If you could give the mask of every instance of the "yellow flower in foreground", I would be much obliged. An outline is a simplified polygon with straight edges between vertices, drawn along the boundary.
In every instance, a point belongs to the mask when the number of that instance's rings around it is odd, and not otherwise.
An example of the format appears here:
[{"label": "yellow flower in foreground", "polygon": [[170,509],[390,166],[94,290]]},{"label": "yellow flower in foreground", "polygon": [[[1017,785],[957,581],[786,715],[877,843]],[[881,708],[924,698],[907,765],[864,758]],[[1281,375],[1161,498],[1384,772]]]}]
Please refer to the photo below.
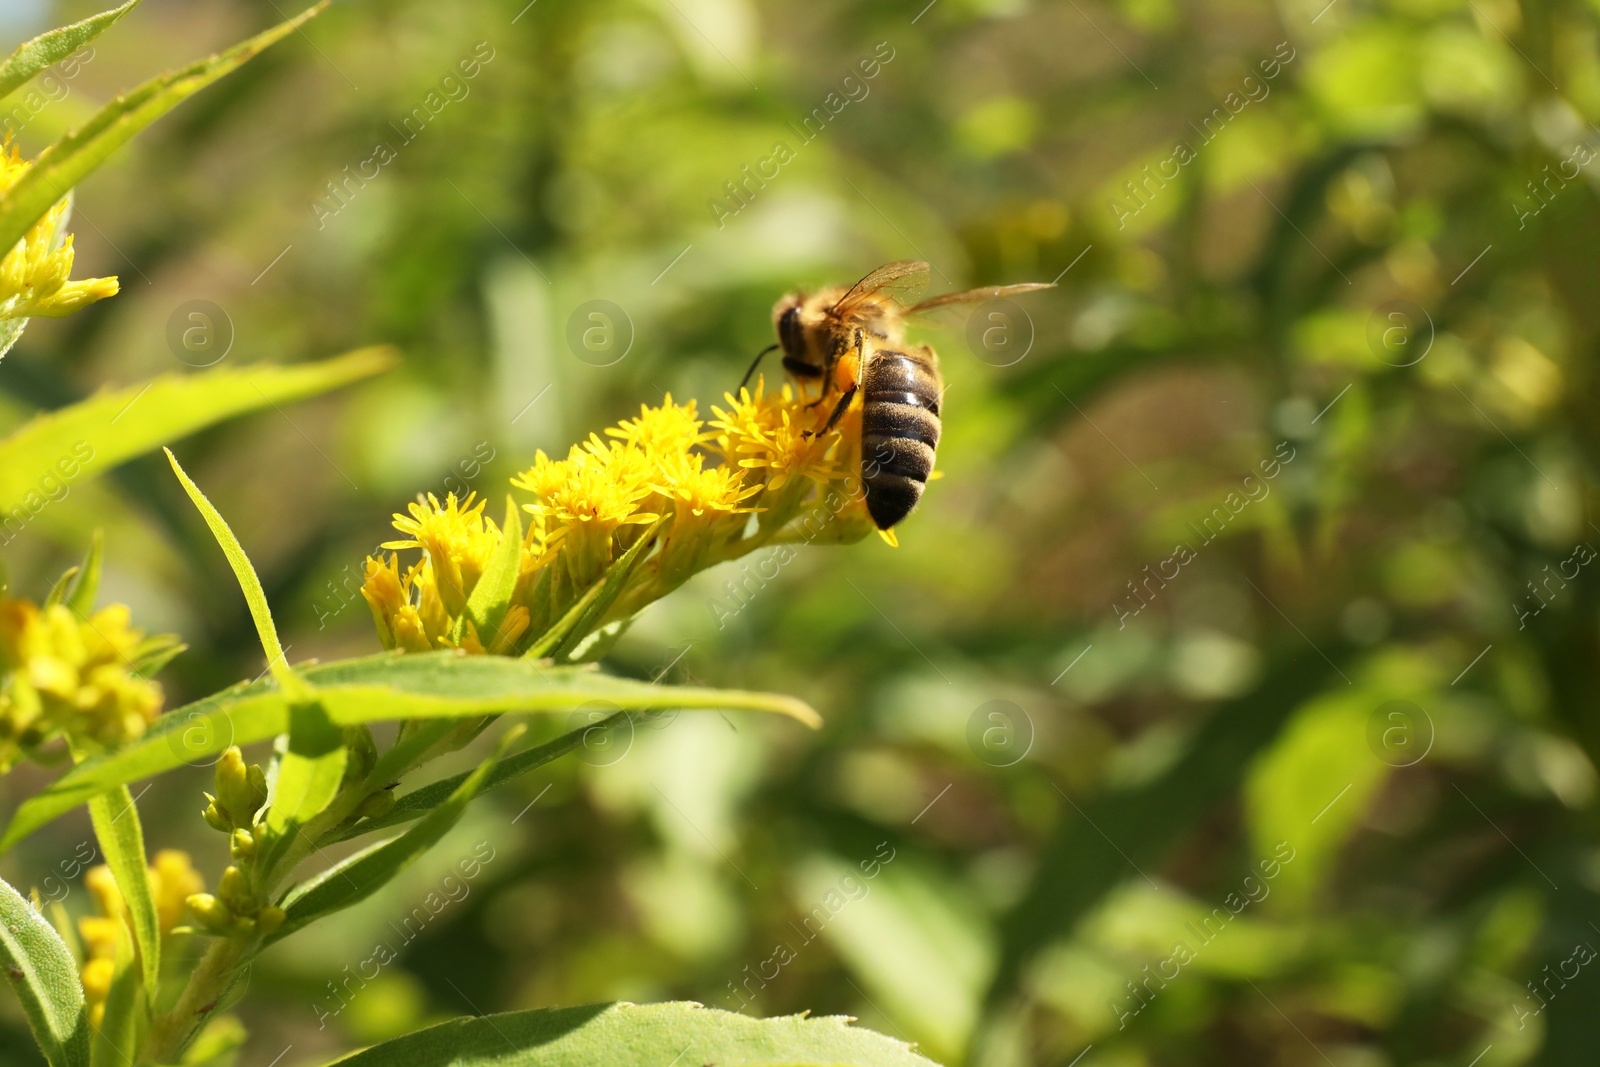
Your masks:
[{"label": "yellow flower in foreground", "polygon": [[161,687],[135,672],[150,645],[142,632],[131,627],[128,609],[120,604],[107,607],[84,619],[62,603],[41,608],[29,601],[0,597],[0,770],[8,769],[20,752],[29,750],[62,733],[75,743],[112,747],[140,737],[162,707]]},{"label": "yellow flower in foreground", "polygon": [[[84,872],[84,883],[95,903],[98,914],[80,917],[77,928],[86,954],[80,975],[93,1026],[100,1026],[114,973],[120,928],[130,923],[127,906],[109,866],[99,865]],[[168,849],[157,852],[147,874],[156,906],[159,930],[163,936],[170,934],[182,917],[187,896],[204,890],[204,880],[196,870],[188,853],[181,850]]]},{"label": "yellow flower in foreground", "polygon": [[[825,405],[808,406],[787,387],[769,393],[759,380],[754,390],[728,396],[707,431],[694,404],[666,400],[575,446],[560,460],[538,451],[531,466],[511,478],[511,486],[530,495],[515,580],[497,586],[495,612],[466,618],[465,607],[498,552],[503,531],[482,514],[483,505],[429,496],[394,521],[407,540],[385,543],[385,549],[423,549],[421,560],[367,559],[364,590],[385,647],[408,652],[444,648],[514,655],[534,654],[572,661],[594,658],[641,609],[700,571],[770,545],[854,542],[873,530],[859,480],[859,412],[849,412],[835,431],[815,435],[830,411]],[[493,633],[480,633],[476,619],[493,625]]]},{"label": "yellow flower in foreground", "polygon": [[[70,214],[71,194],[58,201],[0,260],[0,320],[64,316],[119,291],[116,277],[68,280],[75,259],[71,235],[64,232]],[[0,147],[0,193],[10,189],[32,167],[8,141]]]},{"label": "yellow flower in foreground", "polygon": [[493,521],[482,515],[486,501],[473,502],[474,493],[461,502],[451,492],[442,506],[431,493],[425,501],[408,505],[409,516],[394,515],[394,528],[409,535],[410,539],[387,542],[381,546],[389,549],[420,548],[426,552],[443,605],[450,615],[459,615],[466,605],[467,597],[480,576],[499,537],[499,532]]},{"label": "yellow flower in foreground", "polygon": [[639,449],[648,455],[680,453],[700,443],[708,436],[701,432],[702,424],[696,416],[696,402],[692,400],[683,405],[674,404],[668,392],[661,407],[652,408],[642,404],[639,418],[622,420],[617,427],[608,428],[605,433]]},{"label": "yellow flower in foreground", "polygon": [[743,502],[763,489],[761,484],[744,485],[744,471],[726,466],[705,469],[703,456],[697,453],[682,453],[663,462],[661,470],[662,482],[658,489],[671,503],[673,521],[666,533],[659,560],[659,572],[669,584],[678,584],[712,562],[711,555],[740,533],[747,524],[745,517],[756,510]]},{"label": "yellow flower in foreground", "polygon": [[193,865],[190,855],[183,850],[165,849],[157,852],[153,858],[149,873],[160,929],[163,934],[170,933],[182,919],[187,898],[206,889],[204,879]]}]

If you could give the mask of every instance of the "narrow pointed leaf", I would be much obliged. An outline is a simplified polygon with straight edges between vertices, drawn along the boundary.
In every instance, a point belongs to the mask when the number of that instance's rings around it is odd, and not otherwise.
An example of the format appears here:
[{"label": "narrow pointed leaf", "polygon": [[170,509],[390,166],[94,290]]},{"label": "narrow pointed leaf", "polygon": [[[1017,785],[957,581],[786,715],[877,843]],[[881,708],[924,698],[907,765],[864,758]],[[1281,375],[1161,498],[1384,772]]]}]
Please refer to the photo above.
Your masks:
[{"label": "narrow pointed leaf", "polygon": [[20,45],[0,66],[0,103],[46,68],[80,49],[137,6],[140,0],[129,0],[119,6],[76,23],[50,30]]},{"label": "narrow pointed leaf", "polygon": [[76,962],[50,923],[12,886],[0,879],[0,965],[27,1018],[37,1044],[52,1067],[89,1067],[89,1022]]},{"label": "narrow pointed leaf", "polygon": [[[462,719],[502,713],[566,713],[600,701],[624,710],[700,709],[757,711],[786,715],[814,727],[821,723],[817,713],[802,701],[779,694],[660,685],[608,676],[588,667],[548,667],[531,660],[441,652],[404,655],[385,654],[307,667],[300,672],[333,722],[341,726],[404,719]],[[219,753],[230,744],[244,745],[271,738],[288,730],[290,700],[272,679],[232,688],[163,715],[141,738],[111,753],[85,760],[20,805],[0,841],[0,851],[97,794]]]},{"label": "narrow pointed leaf", "polygon": [[147,872],[148,867],[141,823],[134,799],[126,786],[121,786],[91,799],[89,806],[92,824],[104,858],[128,907],[140,952],[146,989],[155,989],[160,970],[160,934],[157,912]]},{"label": "narrow pointed leaf", "polygon": [[456,824],[468,805],[481,791],[486,780],[499,761],[505,747],[503,741],[494,755],[480,763],[447,798],[404,834],[369,848],[328,869],[292,893],[283,903],[288,918],[271,940],[276,940],[318,919],[348,907],[368,897],[387,883],[435,844]]},{"label": "narrow pointed leaf", "polygon": [[288,841],[292,826],[304,824],[327,808],[339,790],[348,757],[341,730],[332,722],[323,706],[317,701],[296,701],[289,707],[288,746],[281,759],[269,802],[268,825],[276,833],[278,841]]},{"label": "narrow pointed leaf", "polygon": [[[394,808],[379,818],[366,820],[350,827],[339,836],[338,840],[346,840],[413,820],[430,812],[448,800],[473,772],[463,772],[415,789],[398,799]],[[485,792],[547,764],[579,747],[590,730],[612,725],[610,719],[572,730],[554,739],[498,761],[478,791]],[[627,713],[619,713],[613,718],[619,718]]]},{"label": "narrow pointed leaf", "polygon": [[109,102],[87,122],[44,151],[23,176],[0,197],[0,249],[10,249],[56,201],[140,131],[190,96],[226,75],[289,34],[327,5],[326,0],[286,21],[227,50],[159,76]]},{"label": "narrow pointed leaf", "polygon": [[281,686],[292,691],[297,688],[293,672],[286,662],[283,649],[258,575],[238,539],[220,513],[183,469],[170,449],[163,449],[171,466],[189,497],[199,511],[224,554],[243,592],[271,671]]},{"label": "narrow pointed leaf", "polygon": [[500,542],[467,602],[466,617],[470,618],[484,647],[489,648],[494,645],[507,612],[519,576],[523,535],[519,509],[508,496],[506,517],[502,530]]},{"label": "narrow pointed leaf", "polygon": [[75,565],[69,568],[54,582],[43,603],[43,607],[52,607],[64,602],[68,591],[79,572],[79,567]]},{"label": "narrow pointed leaf", "polygon": [[76,576],[76,580],[66,598],[67,603],[79,616],[87,618],[92,612],[101,581],[103,558],[103,533],[97,529],[93,534],[90,548]]},{"label": "narrow pointed leaf", "polygon": [[428,1028],[338,1060],[337,1067],[573,1067],[577,1065],[714,1065],[721,1067],[934,1067],[933,1062],[919,1055],[906,1043],[850,1024],[848,1018],[794,1016],[762,1019],[681,1002],[643,1005],[620,1003],[527,1011],[459,1019]]},{"label": "narrow pointed leaf", "polygon": [[14,508],[36,489],[41,477],[46,474],[72,482],[102,475],[123,462],[234,416],[326,392],[385,370],[393,364],[393,350],[372,347],[326,361],[286,367],[263,366],[240,369],[217,369],[197,374],[161,377],[143,384],[104,392],[59,410],[39,416],[0,441],[0,512]]}]

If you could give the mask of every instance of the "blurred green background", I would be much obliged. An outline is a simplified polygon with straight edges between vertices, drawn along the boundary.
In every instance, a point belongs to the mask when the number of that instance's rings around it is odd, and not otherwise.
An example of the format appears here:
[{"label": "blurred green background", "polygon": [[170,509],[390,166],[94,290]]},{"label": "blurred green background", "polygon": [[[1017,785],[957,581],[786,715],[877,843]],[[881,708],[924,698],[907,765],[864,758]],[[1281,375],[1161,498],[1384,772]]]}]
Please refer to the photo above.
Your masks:
[{"label": "blurred green background", "polygon": [[[241,1064],[292,1067],[450,1015],[613,999],[690,999],[756,1014],[848,1013],[951,1064],[1203,1065],[1577,1064],[1600,1043],[1600,861],[1595,832],[1600,608],[1586,486],[1600,456],[1596,401],[1600,2],[1495,0],[948,0],[853,4],[791,0],[343,0],[306,30],[170,116],[78,191],[79,274],[120,274],[123,295],[64,321],[37,321],[0,368],[5,405],[58,406],[100,387],[209,362],[296,362],[379,341],[400,346],[403,368],[341,395],[243,419],[176,447],[255,556],[295,660],[377,649],[358,586],[361,562],[416,493],[471,488],[499,500],[510,474],[668,393],[710,407],[771,337],[770,306],[785,289],[851,280],[888,259],[930,259],[936,290],[1060,278],[983,346],[986,316],[929,330],[949,382],[939,479],[890,547],[811,547],[786,566],[710,572],[647,611],[609,663],[623,674],[797,693],[825,714],[825,731],[696,713],[651,722],[498,793],[383,896],[266,954],[237,1009],[254,1032]],[[262,671],[260,647],[224,562],[158,457],[74,488],[6,549],[16,586],[35,597],[105,527],[108,598],[193,646],[164,675],[170,706]],[[17,139],[34,152],[121,88],[287,15],[270,2],[147,0],[24,120]],[[205,769],[159,781],[142,800],[150,847],[189,847],[213,884],[226,858],[198,818]],[[80,812],[6,858],[6,877],[36,885],[90,837]],[[89,13],[94,5],[10,0],[0,10],[7,42]],[[606,300],[600,352],[568,343]],[[7,805],[39,782],[22,769],[5,783]]]}]

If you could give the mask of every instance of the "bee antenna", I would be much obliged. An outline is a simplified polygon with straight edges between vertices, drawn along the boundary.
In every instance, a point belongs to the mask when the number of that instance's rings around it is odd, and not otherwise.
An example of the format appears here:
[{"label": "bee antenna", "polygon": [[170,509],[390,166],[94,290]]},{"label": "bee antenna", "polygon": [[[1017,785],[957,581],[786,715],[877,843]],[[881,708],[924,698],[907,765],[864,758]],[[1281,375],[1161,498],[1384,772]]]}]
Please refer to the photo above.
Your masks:
[{"label": "bee antenna", "polygon": [[772,344],[760,351],[757,355],[739,384],[739,389],[742,390],[748,382],[765,356],[781,346],[778,344]]}]

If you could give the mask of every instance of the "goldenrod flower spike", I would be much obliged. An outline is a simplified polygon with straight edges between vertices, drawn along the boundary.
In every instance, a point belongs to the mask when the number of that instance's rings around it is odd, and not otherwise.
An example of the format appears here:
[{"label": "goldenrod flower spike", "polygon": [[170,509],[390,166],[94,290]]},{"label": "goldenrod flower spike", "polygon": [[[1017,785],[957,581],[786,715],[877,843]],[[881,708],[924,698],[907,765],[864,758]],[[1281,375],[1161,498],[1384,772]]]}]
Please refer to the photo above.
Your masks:
[{"label": "goldenrod flower spike", "polygon": [[[20,320],[35,316],[62,317],[94,302],[118,293],[118,282],[115,277],[69,280],[74,258],[71,234],[64,232],[71,212],[71,193],[61,199],[0,259],[0,320]],[[8,140],[0,148],[0,193],[11,187],[31,166]]]},{"label": "goldenrod flower spike", "polygon": [[[394,521],[407,540],[388,542],[386,549],[422,548],[423,558],[405,568],[397,556],[367,560],[364,590],[384,646],[402,652],[454,647],[469,653],[520,655],[533,648],[584,647],[581,639],[612,622],[622,622],[699,571],[773,543],[857,541],[873,528],[865,509],[859,477],[859,411],[848,412],[836,430],[818,434],[829,409],[806,404],[786,386],[772,393],[758,380],[755,390],[728,397],[708,430],[694,404],[665,400],[570,448],[564,459],[537,452],[532,465],[511,479],[511,485],[532,495],[512,600],[490,635],[481,634],[464,615],[465,603],[503,536],[477,503],[426,498]],[[567,634],[570,611],[581,614],[586,633]],[[601,581],[621,583],[600,596]]]},{"label": "goldenrod flower spike", "polygon": [[[127,907],[109,866],[99,865],[85,871],[84,883],[95,903],[97,914],[84,916],[77,921],[86,956],[80,975],[92,1025],[100,1026],[114,973],[120,926],[128,922]],[[188,896],[204,890],[204,882],[186,851],[168,849],[157,852],[147,873],[156,906],[160,932],[164,937],[172,932],[182,918]]]},{"label": "goldenrod flower spike", "polygon": [[485,501],[473,502],[475,494],[470,493],[460,502],[451,492],[442,506],[431,493],[424,502],[415,502],[408,506],[409,516],[394,515],[394,528],[409,535],[410,539],[386,542],[381,547],[392,549],[421,548],[426,552],[436,578],[436,585],[445,610],[452,616],[460,616],[500,536],[494,521],[483,516]]},{"label": "goldenrod flower spike", "polygon": [[76,743],[110,748],[140,737],[162,708],[161,686],[135,673],[135,666],[145,642],[144,633],[131,627],[128,609],[121,605],[108,606],[83,619],[63,603],[41,608],[32,602],[0,596],[0,772],[10,768],[18,756],[61,734]]}]

